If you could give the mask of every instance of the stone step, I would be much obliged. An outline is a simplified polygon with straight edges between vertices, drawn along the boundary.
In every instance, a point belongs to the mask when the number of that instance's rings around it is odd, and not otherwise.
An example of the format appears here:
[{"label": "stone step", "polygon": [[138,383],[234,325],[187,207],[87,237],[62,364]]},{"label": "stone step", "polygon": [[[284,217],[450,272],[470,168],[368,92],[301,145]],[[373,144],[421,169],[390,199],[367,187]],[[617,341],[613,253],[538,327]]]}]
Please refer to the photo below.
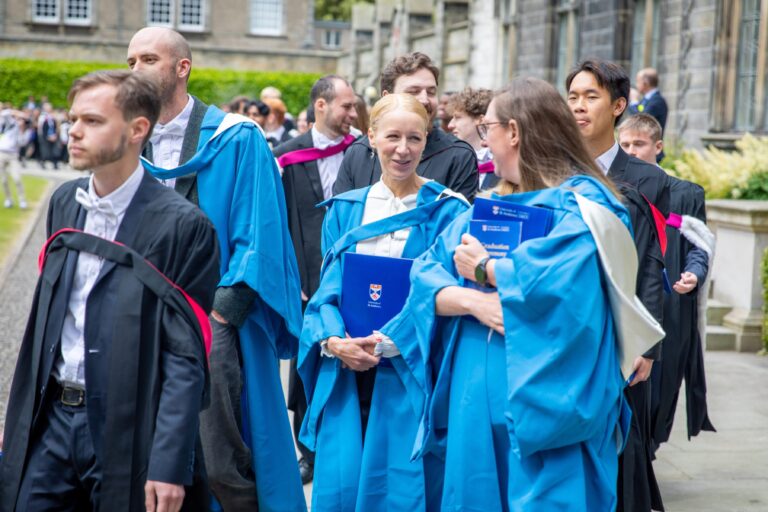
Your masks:
[{"label": "stone step", "polygon": [[736,343],[737,339],[735,331],[729,328],[719,325],[707,325],[706,346],[706,350],[711,351],[723,351],[727,350],[732,351],[736,349]]},{"label": "stone step", "polygon": [[711,326],[722,326],[724,316],[732,310],[732,307],[720,301],[712,299],[708,299],[707,304],[707,324]]}]

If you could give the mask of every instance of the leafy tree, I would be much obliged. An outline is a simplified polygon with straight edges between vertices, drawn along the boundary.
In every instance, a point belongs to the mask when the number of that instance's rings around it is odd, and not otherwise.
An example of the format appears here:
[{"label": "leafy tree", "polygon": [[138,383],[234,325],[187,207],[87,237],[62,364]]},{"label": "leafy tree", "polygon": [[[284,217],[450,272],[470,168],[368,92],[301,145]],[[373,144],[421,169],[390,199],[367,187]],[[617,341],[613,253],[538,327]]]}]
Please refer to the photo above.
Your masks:
[{"label": "leafy tree", "polygon": [[357,2],[374,3],[374,0],[315,0],[315,18],[321,20],[326,20],[351,21],[351,15],[352,5]]}]

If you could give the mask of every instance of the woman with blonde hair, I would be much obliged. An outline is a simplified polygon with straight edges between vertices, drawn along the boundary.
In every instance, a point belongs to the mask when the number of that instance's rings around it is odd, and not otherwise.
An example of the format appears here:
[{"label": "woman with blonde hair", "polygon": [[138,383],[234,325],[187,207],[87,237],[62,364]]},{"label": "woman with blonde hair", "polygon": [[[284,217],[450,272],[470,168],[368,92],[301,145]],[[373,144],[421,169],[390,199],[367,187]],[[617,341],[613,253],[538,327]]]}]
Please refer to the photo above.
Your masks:
[{"label": "woman with blonde hair", "polygon": [[[440,344],[445,355],[424,418],[424,433],[415,446],[421,455],[431,453],[446,458],[442,510],[609,511],[616,508],[617,454],[625,435],[621,427],[628,411],[622,393],[625,383],[625,358],[620,347],[625,331],[615,315],[613,297],[622,296],[634,304],[634,275],[629,218],[612,185],[591,159],[567,105],[551,85],[535,78],[520,78],[495,95],[479,128],[491,151],[502,182],[518,193],[492,198],[509,204],[545,208],[551,213],[551,228],[545,236],[525,240],[505,257],[491,260],[484,246],[467,232],[474,211],[467,211],[446,229],[429,251],[413,263],[409,314],[420,319],[418,345]],[[596,215],[602,230],[630,256],[607,267],[600,244],[606,240],[593,232]],[[461,286],[467,282],[475,283],[475,288]]]},{"label": "woman with blonde hair", "polygon": [[411,95],[389,94],[377,102],[372,109],[368,137],[381,162],[382,176],[380,181],[371,186],[337,195],[323,204],[328,210],[323,223],[322,248],[325,256],[320,285],[307,306],[300,344],[298,369],[306,390],[308,405],[300,437],[302,442],[317,453],[311,510],[317,511],[362,510],[427,510],[430,496],[439,495],[439,488],[427,488],[424,462],[409,460],[426,399],[422,384],[428,365],[417,350],[398,351],[399,340],[416,336],[412,318],[398,316],[374,333],[361,337],[349,337],[341,311],[343,281],[356,277],[344,275],[342,261],[345,255],[355,253],[394,258],[415,258],[422,254],[453,219],[468,208],[466,200],[443,186],[417,176],[416,169],[426,143],[429,117],[423,106]]}]

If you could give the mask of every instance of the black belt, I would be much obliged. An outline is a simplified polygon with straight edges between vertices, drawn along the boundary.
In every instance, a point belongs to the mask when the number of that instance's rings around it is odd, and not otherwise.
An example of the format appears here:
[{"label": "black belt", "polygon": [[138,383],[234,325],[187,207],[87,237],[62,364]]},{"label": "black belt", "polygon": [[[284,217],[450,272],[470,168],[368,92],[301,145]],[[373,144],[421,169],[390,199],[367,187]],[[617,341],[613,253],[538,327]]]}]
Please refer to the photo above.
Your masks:
[{"label": "black belt", "polygon": [[81,407],[85,405],[85,390],[81,388],[77,388],[57,383],[56,398],[64,405],[72,407]]}]

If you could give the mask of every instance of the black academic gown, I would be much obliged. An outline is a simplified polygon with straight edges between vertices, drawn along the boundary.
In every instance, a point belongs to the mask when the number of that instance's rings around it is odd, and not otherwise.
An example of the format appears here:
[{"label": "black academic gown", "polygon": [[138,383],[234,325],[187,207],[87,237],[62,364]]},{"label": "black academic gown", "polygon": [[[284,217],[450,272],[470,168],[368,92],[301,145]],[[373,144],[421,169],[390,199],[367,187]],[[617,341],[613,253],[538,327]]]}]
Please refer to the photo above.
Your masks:
[{"label": "black academic gown", "polygon": [[[478,189],[478,176],[476,155],[474,149],[467,143],[439,129],[433,129],[428,135],[426,145],[416,172],[420,176],[434,180],[456,192],[463,194],[469,201],[473,201]],[[334,195],[351,190],[368,186],[378,182],[381,176],[380,164],[376,154],[370,145],[367,137],[362,136],[347,149],[336,181],[333,188]]]},{"label": "black academic gown", "polygon": [[[680,387],[686,378],[686,404],[688,424],[688,437],[697,435],[701,430],[715,431],[707,415],[706,388],[701,341],[698,325],[698,288],[683,296],[673,291],[665,297],[663,326],[666,333],[662,346],[662,362],[654,365],[652,379],[652,417],[654,449],[668,440],[671,433]],[[707,253],[693,245],[677,229],[667,228],[668,243],[665,261],[671,284],[678,280],[682,272],[693,272],[697,277],[699,286],[704,286],[709,264]],[[706,223],[704,191],[699,185],[670,177],[671,212],[694,217]]]},{"label": "black academic gown", "polygon": [[[307,297],[311,298],[319,286],[321,266],[323,257],[321,249],[321,233],[326,207],[317,207],[324,199],[319,169],[316,160],[289,165],[283,168],[282,181],[288,216],[288,225],[297,259],[302,289]],[[291,360],[287,406],[294,412],[294,430],[298,440],[298,432],[307,407],[306,397],[296,369],[296,358]],[[277,158],[286,153],[314,147],[311,130],[273,149],[273,154]],[[301,443],[297,441],[301,453],[310,463],[314,463],[314,454]]]},{"label": "black academic gown", "polygon": [[[100,274],[88,298],[85,337],[86,408],[95,452],[103,470],[100,497],[109,510],[134,511],[144,510],[144,484],[147,479],[186,484],[192,483],[199,410],[207,387],[207,364],[197,328],[183,319],[140,283],[130,268],[105,260]],[[0,469],[0,510],[11,511],[15,505],[25,461],[46,404],[54,399],[49,380],[60,351],[60,339],[77,260],[77,252],[63,249],[50,253],[38,283],[11,387],[4,441],[5,452]],[[219,278],[218,249],[214,228],[198,209],[145,173],[116,235],[116,240],[135,250],[189,294],[208,313],[212,307],[213,291]],[[51,198],[46,229],[49,235],[65,227],[83,228],[86,212],[75,200],[75,189],[87,187],[88,179],[80,179],[61,186]]]},{"label": "black academic gown", "polygon": [[[652,213],[646,199],[656,206],[666,217],[670,210],[668,177],[660,168],[627,155],[620,147],[608,174],[623,195],[631,217],[638,256],[638,272],[636,293],[651,314],[661,323],[663,318],[663,261]],[[651,382],[647,381],[626,389],[625,395],[633,412],[628,440],[619,462],[618,491],[618,510],[629,512],[649,512],[653,510],[663,510],[661,496],[652,466],[651,419]],[[661,360],[661,342],[642,355],[655,360]]]}]

